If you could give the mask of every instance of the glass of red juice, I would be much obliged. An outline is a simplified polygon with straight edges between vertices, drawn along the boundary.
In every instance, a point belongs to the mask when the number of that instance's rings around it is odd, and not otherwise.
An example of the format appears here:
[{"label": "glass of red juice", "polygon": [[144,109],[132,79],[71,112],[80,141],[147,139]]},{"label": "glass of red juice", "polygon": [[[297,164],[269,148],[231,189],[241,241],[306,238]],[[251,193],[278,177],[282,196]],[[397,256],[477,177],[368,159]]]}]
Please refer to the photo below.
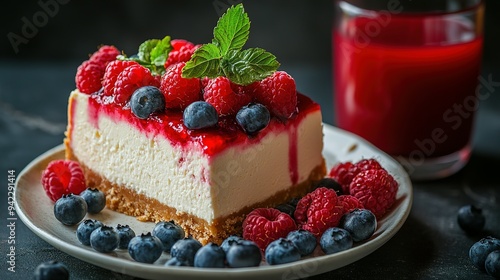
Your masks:
[{"label": "glass of red juice", "polygon": [[335,122],[338,127],[359,135],[398,160],[406,169],[412,179],[433,179],[446,177],[460,170],[468,161],[471,151],[471,139],[474,116],[478,108],[480,71],[483,41],[483,26],[484,2],[479,0],[470,1],[421,0],[417,1],[378,0],[352,1],[336,1],[337,14],[333,30],[334,100]]}]

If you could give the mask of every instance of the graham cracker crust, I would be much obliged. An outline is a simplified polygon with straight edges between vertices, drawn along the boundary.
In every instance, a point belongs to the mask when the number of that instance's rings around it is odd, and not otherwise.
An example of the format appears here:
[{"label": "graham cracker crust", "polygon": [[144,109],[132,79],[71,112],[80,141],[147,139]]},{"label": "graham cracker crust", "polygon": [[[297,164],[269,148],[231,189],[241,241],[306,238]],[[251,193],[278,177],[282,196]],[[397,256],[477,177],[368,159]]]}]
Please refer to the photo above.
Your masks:
[{"label": "graham cracker crust", "polygon": [[220,245],[224,239],[233,234],[241,235],[242,229],[242,223],[246,215],[255,208],[266,207],[272,207],[286,202],[295,197],[301,197],[310,191],[314,183],[318,181],[326,175],[326,166],[324,161],[312,171],[307,180],[288,189],[277,193],[264,201],[243,208],[227,216],[217,218],[210,224],[205,220],[199,218],[191,214],[179,211],[174,208],[164,204],[153,198],[135,192],[122,185],[118,185],[109,181],[97,172],[91,169],[77,159],[71,149],[67,137],[64,142],[66,146],[66,158],[80,162],[82,168],[86,179],[87,187],[93,188],[97,188],[106,194],[106,205],[109,209],[129,215],[137,217],[138,220],[156,222],[173,220],[184,229],[186,236],[191,235],[203,244],[212,242]]}]

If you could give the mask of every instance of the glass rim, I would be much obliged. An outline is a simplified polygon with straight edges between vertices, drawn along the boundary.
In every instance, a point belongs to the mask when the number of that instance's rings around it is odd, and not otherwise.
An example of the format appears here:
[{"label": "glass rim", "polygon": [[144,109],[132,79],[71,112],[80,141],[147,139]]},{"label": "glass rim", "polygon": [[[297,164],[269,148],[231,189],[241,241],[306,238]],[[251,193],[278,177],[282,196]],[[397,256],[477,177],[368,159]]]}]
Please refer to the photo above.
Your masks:
[{"label": "glass rim", "polygon": [[[424,11],[405,12],[404,9],[400,12],[396,13],[392,13],[392,16],[400,17],[423,16],[431,16],[435,17],[464,14],[476,12],[480,9],[485,5],[485,0],[477,0],[477,3],[464,8],[450,11],[445,11],[437,9],[434,10]],[[345,14],[346,10],[349,14],[369,16],[373,17],[383,11],[387,11],[390,12],[389,9],[372,9],[362,8],[355,5],[351,3],[347,0],[337,0],[337,5]]]}]

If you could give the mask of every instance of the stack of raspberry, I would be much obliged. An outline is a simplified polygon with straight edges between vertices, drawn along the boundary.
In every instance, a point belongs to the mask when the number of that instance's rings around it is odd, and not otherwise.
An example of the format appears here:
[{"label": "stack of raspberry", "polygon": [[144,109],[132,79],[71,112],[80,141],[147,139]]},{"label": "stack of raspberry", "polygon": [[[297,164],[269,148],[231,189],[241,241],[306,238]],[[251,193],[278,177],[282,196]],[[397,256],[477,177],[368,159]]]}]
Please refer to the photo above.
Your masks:
[{"label": "stack of raspberry", "polygon": [[281,119],[288,119],[295,113],[297,105],[297,97],[295,81],[290,75],[283,71],[276,71],[270,76],[260,81],[255,82],[249,85],[241,85],[231,82],[227,77],[221,76],[214,78],[182,78],[182,69],[199,46],[182,39],[171,40],[172,48],[164,65],[165,70],[163,74],[157,76],[147,68],[132,60],[120,60],[116,58],[121,52],[113,46],[103,46],[86,61],[79,66],[75,79],[77,87],[81,93],[92,94],[102,90],[103,94],[110,97],[110,101],[122,106],[126,106],[135,90],[144,86],[154,86],[159,88],[164,97],[166,109],[183,110],[190,104],[196,101],[204,100],[214,106],[219,116],[236,115],[239,109],[251,102],[256,102],[264,105],[270,112],[274,116]]},{"label": "stack of raspberry", "polygon": [[303,229],[313,233],[318,239],[329,228],[338,226],[343,215],[355,209],[369,209],[378,219],[382,219],[395,202],[398,189],[398,183],[380,164],[376,159],[363,159],[355,163],[349,162],[339,163],[330,170],[328,177],[339,183],[341,187],[337,190],[320,185],[314,190],[299,200],[292,215],[270,208],[259,208],[249,213],[243,224],[243,237],[257,243],[263,251],[269,243],[281,237],[286,237],[289,232],[298,229]]}]

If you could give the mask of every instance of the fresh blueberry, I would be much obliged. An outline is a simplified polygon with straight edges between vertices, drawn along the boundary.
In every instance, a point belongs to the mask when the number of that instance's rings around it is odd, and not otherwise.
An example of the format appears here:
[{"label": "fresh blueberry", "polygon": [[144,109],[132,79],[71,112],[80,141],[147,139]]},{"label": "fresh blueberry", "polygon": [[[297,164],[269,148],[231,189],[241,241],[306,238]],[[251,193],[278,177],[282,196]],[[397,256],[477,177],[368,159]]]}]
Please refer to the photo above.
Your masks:
[{"label": "fresh blueberry", "polygon": [[485,263],[485,269],[488,274],[498,279],[500,279],[500,250],[498,250],[491,252],[487,257]]},{"label": "fresh blueberry", "polygon": [[252,103],[243,107],[237,112],[236,117],[237,122],[247,134],[254,134],[266,127],[270,121],[270,113],[268,109],[264,105],[256,103]]},{"label": "fresh blueberry", "polygon": [[65,225],[75,225],[83,220],[87,212],[87,205],[85,201],[81,196],[70,194],[64,195],[59,199],[56,202],[54,206],[54,214],[57,220],[58,220]]},{"label": "fresh blueberry", "polygon": [[289,215],[292,217],[294,217],[294,214],[296,207],[295,207],[292,205],[287,203],[283,203],[276,206],[275,209],[276,209]]},{"label": "fresh blueberry", "polygon": [[190,237],[178,240],[172,247],[170,253],[172,258],[176,258],[180,260],[186,261],[190,266],[194,266],[194,258],[197,251],[202,248],[202,244],[198,241]]},{"label": "fresh blueberry", "polygon": [[475,266],[481,270],[485,271],[485,262],[488,255],[492,252],[500,249],[500,239],[494,238],[489,236],[484,238],[483,238],[471,246],[469,253],[469,257],[472,262]]},{"label": "fresh blueberry", "polygon": [[187,128],[192,129],[200,129],[213,126],[218,123],[218,115],[216,110],[212,104],[202,101],[196,101],[187,106],[183,113],[183,118],[184,124]]},{"label": "fresh blueberry", "polygon": [[225,265],[225,254],[222,248],[216,244],[212,243],[208,243],[208,244],[204,246],[197,251],[195,255],[194,262],[194,267],[204,267],[223,268]]},{"label": "fresh blueberry", "polygon": [[90,237],[92,232],[96,229],[104,225],[103,224],[103,223],[97,220],[91,219],[87,219],[80,223],[77,229],[76,234],[78,239],[83,245],[90,246]]},{"label": "fresh blueberry", "polygon": [[120,249],[127,249],[130,242],[132,238],[133,238],[137,235],[135,233],[128,225],[124,225],[118,224],[116,230],[118,234],[119,238],[119,242],[118,247]]},{"label": "fresh blueberry", "polygon": [[152,113],[164,110],[165,106],[165,100],[163,95],[161,91],[157,87],[151,86],[144,86],[135,90],[132,95],[130,101],[130,106],[132,111],[138,118],[143,119],[147,119]]},{"label": "fresh blueberry", "polygon": [[459,225],[465,232],[470,233],[477,233],[482,231],[485,224],[485,217],[482,212],[482,209],[478,208],[473,205],[467,205],[460,208],[458,212],[457,219]]},{"label": "fresh blueberry", "polygon": [[298,249],[293,242],[284,238],[279,238],[279,239],[272,241],[267,247],[265,251],[265,258],[268,264],[272,265],[288,263],[293,262],[300,260],[301,256]]},{"label": "fresh blueberry", "polygon": [[80,195],[86,201],[88,209],[87,208],[88,213],[95,214],[96,214],[103,210],[106,204],[106,200],[105,196],[103,192],[95,188],[87,188],[87,189],[83,191]]},{"label": "fresh blueberry", "polygon": [[44,262],[38,265],[35,270],[34,272],[34,276],[35,280],[49,280],[58,279],[62,280],[69,279],[69,272],[67,268],[63,263],[56,261],[47,261],[49,262]]},{"label": "fresh blueberry", "polygon": [[90,244],[93,249],[99,252],[103,253],[107,253],[111,252],[117,248],[119,242],[119,238],[118,234],[113,227],[103,225],[92,232],[90,236]]},{"label": "fresh blueberry", "polygon": [[260,249],[254,242],[247,240],[241,240],[231,246],[230,247],[226,255],[226,259],[229,266],[234,268],[245,267],[252,267],[259,266],[261,262],[262,258]]},{"label": "fresh blueberry", "polygon": [[327,229],[322,235],[320,239],[320,246],[325,254],[331,254],[343,251],[349,249],[353,246],[353,240],[349,232],[341,228],[333,227]]},{"label": "fresh blueberry", "polygon": [[352,237],[354,242],[358,242],[366,240],[372,236],[375,231],[377,227],[377,223],[375,215],[370,211],[366,209],[355,209],[343,215],[339,227],[340,227],[348,231]]},{"label": "fresh blueberry", "polygon": [[177,257],[174,257],[170,259],[165,263],[165,266],[191,266],[186,260],[175,258]]},{"label": "fresh blueberry", "polygon": [[174,244],[179,240],[183,239],[185,237],[185,233],[183,229],[178,225],[176,225],[174,221],[164,222],[166,221],[161,221],[156,224],[152,232],[152,235],[160,239],[163,245],[164,251],[169,252]]},{"label": "fresh blueberry", "polygon": [[235,235],[230,235],[232,236],[227,237],[222,243],[220,247],[222,248],[225,253],[226,254],[227,254],[231,246],[237,243],[238,242],[243,240],[243,238],[239,236]]},{"label": "fresh blueberry", "polygon": [[161,241],[157,237],[153,236],[148,231],[148,233],[133,237],[130,241],[128,247],[128,251],[130,255],[135,261],[143,263],[153,263],[160,258],[163,251],[163,246]]},{"label": "fresh blueberry", "polygon": [[325,187],[331,189],[333,189],[337,194],[339,196],[344,194],[342,188],[342,186],[335,180],[332,178],[326,177],[322,179],[315,184],[314,189],[321,187]]},{"label": "fresh blueberry", "polygon": [[290,232],[287,236],[286,239],[290,240],[297,248],[302,257],[310,254],[315,250],[317,241],[315,236],[310,232],[306,230],[301,229]]}]

